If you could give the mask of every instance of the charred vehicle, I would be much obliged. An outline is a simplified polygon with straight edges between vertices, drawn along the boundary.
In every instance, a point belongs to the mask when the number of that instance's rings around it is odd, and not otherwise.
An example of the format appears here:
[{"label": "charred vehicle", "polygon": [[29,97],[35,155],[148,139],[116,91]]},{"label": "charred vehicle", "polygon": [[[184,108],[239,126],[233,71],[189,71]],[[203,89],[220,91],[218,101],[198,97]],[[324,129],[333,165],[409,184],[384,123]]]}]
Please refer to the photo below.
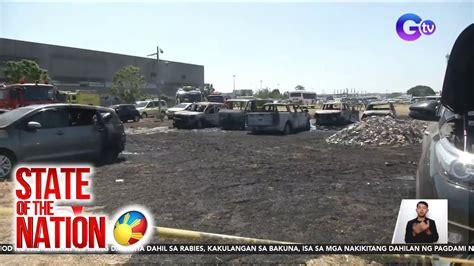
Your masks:
[{"label": "charred vehicle", "polygon": [[166,113],[167,118],[171,120],[173,119],[174,113],[185,110],[188,107],[193,103],[181,103],[167,109],[165,113]]},{"label": "charred vehicle", "polygon": [[286,135],[299,130],[310,130],[310,119],[307,109],[302,109],[299,105],[291,104],[272,104],[264,104],[262,110],[258,112],[249,112],[247,115],[248,130],[252,132],[280,132]]},{"label": "charred vehicle", "polygon": [[473,151],[474,135],[474,53],[472,47],[474,40],[474,23],[467,28],[463,31],[455,43],[450,55],[444,81],[441,99],[421,102],[410,106],[410,117],[420,120],[435,122],[430,124],[425,132],[422,147],[422,152],[416,177],[416,197],[422,199],[448,199],[448,241],[452,243],[473,243],[474,221],[474,155]]},{"label": "charred vehicle", "polygon": [[323,105],[322,110],[315,111],[315,117],[317,125],[344,125],[352,123],[359,121],[359,111],[357,111],[353,108],[351,109],[347,103],[341,102],[328,102]]},{"label": "charred vehicle", "polygon": [[177,128],[194,128],[217,127],[219,120],[218,114],[223,105],[222,103],[200,102],[189,105],[185,110],[181,111],[175,113],[173,119],[173,126]]},{"label": "charred vehicle", "polygon": [[377,102],[372,102],[367,105],[366,109],[363,113],[361,119],[372,116],[387,116],[396,117],[396,112],[393,103],[391,103],[383,101],[379,101]]},{"label": "charred vehicle", "polygon": [[272,102],[270,100],[254,99],[230,99],[225,103],[226,108],[220,110],[219,115],[219,124],[222,129],[245,129],[247,124],[246,118],[247,112],[256,112],[261,110],[264,104]]}]

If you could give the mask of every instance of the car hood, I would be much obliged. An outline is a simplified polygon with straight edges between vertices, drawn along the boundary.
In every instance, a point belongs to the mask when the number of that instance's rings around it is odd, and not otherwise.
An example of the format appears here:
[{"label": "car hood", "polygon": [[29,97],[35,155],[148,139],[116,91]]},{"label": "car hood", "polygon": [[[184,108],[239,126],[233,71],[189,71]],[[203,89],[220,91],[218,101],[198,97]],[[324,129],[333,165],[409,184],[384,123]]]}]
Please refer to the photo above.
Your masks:
[{"label": "car hood", "polygon": [[368,115],[386,115],[391,113],[391,111],[389,110],[366,110],[368,111],[364,111],[363,114]]},{"label": "car hood", "polygon": [[200,112],[192,111],[178,111],[180,112],[176,112],[175,115],[188,116],[196,115],[200,115],[204,113]]},{"label": "car hood", "polygon": [[328,114],[340,114],[341,112],[341,110],[318,110],[320,111],[315,111],[315,114],[321,115]]},{"label": "car hood", "polygon": [[182,111],[186,108],[168,108],[167,110],[170,112],[175,112]]},{"label": "car hood", "polygon": [[459,114],[463,114],[474,110],[474,51],[473,47],[474,41],[474,24],[470,24],[459,36],[455,42],[450,54],[443,84],[441,99],[442,104],[452,111]]}]

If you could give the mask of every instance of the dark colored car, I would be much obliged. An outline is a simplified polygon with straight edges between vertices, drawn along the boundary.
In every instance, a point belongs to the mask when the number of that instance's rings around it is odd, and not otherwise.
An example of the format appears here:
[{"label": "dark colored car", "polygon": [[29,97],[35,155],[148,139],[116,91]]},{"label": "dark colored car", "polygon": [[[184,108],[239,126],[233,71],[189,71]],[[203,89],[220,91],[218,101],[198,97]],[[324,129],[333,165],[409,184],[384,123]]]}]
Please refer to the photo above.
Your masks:
[{"label": "dark colored car", "polygon": [[134,105],[130,104],[120,104],[116,105],[110,106],[117,114],[120,120],[125,123],[126,122],[133,120],[134,122],[138,122],[139,121],[141,116],[139,112]]},{"label": "dark colored car", "polygon": [[0,178],[8,177],[17,162],[42,161],[47,161],[70,158],[80,159],[84,158],[102,162],[111,162],[116,159],[120,152],[124,150],[125,142],[125,135],[123,125],[114,111],[109,108],[70,104],[46,104],[44,105],[34,105],[18,108],[0,115]]},{"label": "dark colored car", "polygon": [[422,153],[417,172],[416,185],[416,196],[420,199],[448,199],[448,241],[452,243],[473,243],[474,237],[474,155],[473,151],[474,135],[474,53],[473,49],[474,39],[474,24],[471,24],[467,29],[463,31],[456,41],[450,55],[444,81],[441,99],[421,102],[410,106],[410,117],[420,120],[431,121],[424,134]]}]

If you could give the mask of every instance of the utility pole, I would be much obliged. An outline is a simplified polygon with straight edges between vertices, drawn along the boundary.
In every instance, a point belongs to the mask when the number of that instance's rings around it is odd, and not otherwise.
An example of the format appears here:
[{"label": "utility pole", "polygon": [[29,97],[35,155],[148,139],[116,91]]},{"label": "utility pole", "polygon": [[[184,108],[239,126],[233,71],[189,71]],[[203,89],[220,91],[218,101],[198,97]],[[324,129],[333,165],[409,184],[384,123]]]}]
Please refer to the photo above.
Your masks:
[{"label": "utility pole", "polygon": [[159,112],[161,116],[161,103],[159,87],[159,54],[164,52],[158,46],[157,45],[157,49],[156,53],[151,54],[147,56],[152,56],[156,55],[156,79],[155,77],[156,91],[158,96],[159,102]]},{"label": "utility pole", "polygon": [[234,73],[233,78],[233,92],[235,95],[235,79],[236,75]]},{"label": "utility pole", "polygon": [[262,80],[260,80],[260,90],[262,90]]}]

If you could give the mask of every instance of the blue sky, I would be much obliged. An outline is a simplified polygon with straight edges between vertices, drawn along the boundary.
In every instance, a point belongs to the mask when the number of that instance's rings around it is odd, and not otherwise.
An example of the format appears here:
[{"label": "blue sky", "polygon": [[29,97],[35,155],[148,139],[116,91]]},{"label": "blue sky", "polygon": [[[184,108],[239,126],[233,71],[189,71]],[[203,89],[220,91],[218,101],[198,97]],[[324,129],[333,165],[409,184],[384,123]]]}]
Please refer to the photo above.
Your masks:
[{"label": "blue sky", "polygon": [[[411,87],[419,84],[431,86],[435,90],[441,90],[446,63],[445,55],[450,51],[454,41],[461,31],[474,21],[474,2],[401,3],[213,3],[31,3],[5,2],[0,4],[0,37],[141,56],[153,53],[158,44],[164,51],[160,59],[205,65],[205,82],[212,83],[220,91],[232,91],[232,75],[236,74],[236,89],[260,89],[260,79],[264,87],[279,88],[283,91],[288,90],[299,84],[320,93],[332,93],[334,89],[354,88],[370,92],[405,91]],[[404,13],[415,13],[424,20],[429,19],[436,23],[436,33],[409,43],[399,38],[395,30],[395,22]]]}]

